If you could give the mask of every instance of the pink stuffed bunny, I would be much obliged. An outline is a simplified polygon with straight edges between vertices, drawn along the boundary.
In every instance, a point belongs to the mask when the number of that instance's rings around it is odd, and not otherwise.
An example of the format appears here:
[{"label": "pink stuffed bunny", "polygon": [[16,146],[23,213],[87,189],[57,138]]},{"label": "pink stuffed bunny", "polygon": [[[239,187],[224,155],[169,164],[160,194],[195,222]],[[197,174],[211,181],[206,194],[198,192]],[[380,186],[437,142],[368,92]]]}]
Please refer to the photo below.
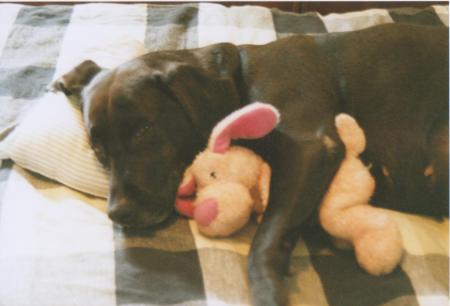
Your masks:
[{"label": "pink stuffed bunny", "polygon": [[198,154],[191,166],[185,172],[184,177],[179,187],[176,202],[176,209],[182,214],[195,220],[201,233],[207,236],[216,237],[224,237],[232,234],[244,226],[248,221],[252,212],[256,212],[260,218],[266,207],[268,202],[271,171],[270,166],[251,150],[237,146],[230,146],[231,139],[254,139],[262,137],[269,133],[277,124],[279,120],[279,112],[270,105],[256,102],[234,112],[219,122],[213,130],[206,150]]},{"label": "pink stuffed bunny", "polygon": [[385,210],[368,205],[375,188],[375,182],[368,169],[358,157],[365,149],[366,141],[364,133],[357,123],[350,115],[340,114],[335,119],[335,124],[339,135],[346,148],[346,155],[339,168],[319,208],[319,220],[322,227],[334,238],[337,247],[354,247],[357,260],[360,266],[372,275],[379,275],[389,273],[397,266],[401,259],[403,252],[401,236],[396,223],[390,219]]}]

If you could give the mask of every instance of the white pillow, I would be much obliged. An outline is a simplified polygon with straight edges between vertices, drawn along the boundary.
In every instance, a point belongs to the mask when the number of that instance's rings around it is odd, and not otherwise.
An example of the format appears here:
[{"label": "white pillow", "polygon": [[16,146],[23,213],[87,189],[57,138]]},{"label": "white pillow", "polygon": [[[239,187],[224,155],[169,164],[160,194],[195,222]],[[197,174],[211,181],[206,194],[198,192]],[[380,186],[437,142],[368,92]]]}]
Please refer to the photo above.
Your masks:
[{"label": "white pillow", "polygon": [[98,161],[89,145],[86,133],[83,126],[81,112],[79,108],[71,103],[62,93],[53,93],[49,92],[31,109],[27,112],[22,121],[0,144],[0,159],[11,159],[20,166],[62,183],[77,190],[100,197],[107,198],[109,187],[109,174]]}]

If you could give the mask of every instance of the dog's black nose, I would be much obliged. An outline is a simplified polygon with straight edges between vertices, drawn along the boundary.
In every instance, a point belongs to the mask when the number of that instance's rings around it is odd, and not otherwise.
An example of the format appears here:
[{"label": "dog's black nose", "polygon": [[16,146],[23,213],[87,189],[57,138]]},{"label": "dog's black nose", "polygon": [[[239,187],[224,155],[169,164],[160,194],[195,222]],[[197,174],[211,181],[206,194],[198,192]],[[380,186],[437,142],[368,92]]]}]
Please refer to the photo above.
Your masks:
[{"label": "dog's black nose", "polygon": [[111,220],[116,223],[121,225],[128,226],[132,226],[133,220],[133,214],[132,210],[127,206],[129,205],[119,203],[119,204],[115,205],[109,209],[108,215]]}]

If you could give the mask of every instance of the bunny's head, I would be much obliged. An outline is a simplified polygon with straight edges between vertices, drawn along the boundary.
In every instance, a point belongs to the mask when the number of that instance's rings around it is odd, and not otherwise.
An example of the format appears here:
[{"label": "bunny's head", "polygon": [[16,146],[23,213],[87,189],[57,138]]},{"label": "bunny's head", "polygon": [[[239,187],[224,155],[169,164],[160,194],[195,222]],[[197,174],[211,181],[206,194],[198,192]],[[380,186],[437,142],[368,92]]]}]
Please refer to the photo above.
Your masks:
[{"label": "bunny's head", "polygon": [[[213,130],[206,150],[200,153],[185,173],[183,180],[179,186],[176,205],[177,210],[184,215],[195,218],[199,226],[211,228],[217,224],[221,224],[221,228],[206,233],[211,236],[223,236],[236,230],[246,223],[252,211],[262,214],[268,202],[271,169],[268,164],[252,151],[243,147],[231,146],[232,139],[254,139],[262,137],[272,131],[279,121],[279,113],[275,108],[267,104],[257,102],[249,105],[232,113],[217,124]],[[235,206],[241,201],[241,205]],[[228,211],[232,209],[232,214]]]}]

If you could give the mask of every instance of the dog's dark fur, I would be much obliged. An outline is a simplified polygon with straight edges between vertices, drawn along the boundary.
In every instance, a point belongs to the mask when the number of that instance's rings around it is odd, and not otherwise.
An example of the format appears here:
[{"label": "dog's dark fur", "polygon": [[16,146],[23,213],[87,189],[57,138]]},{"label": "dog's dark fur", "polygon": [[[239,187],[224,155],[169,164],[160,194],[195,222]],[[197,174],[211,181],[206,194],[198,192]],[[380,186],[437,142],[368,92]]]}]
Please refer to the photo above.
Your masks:
[{"label": "dog's dark fur", "polygon": [[[161,222],[171,213],[181,173],[197,152],[203,148],[213,125],[232,111],[249,102],[260,101],[273,104],[281,111],[281,123],[268,137],[246,143],[269,161],[273,169],[270,205],[253,241],[249,261],[249,272],[253,302],[258,305],[283,305],[287,301],[283,277],[288,269],[290,253],[298,238],[300,226],[312,218],[343,156],[344,150],[334,128],[334,116],[344,111],[355,117],[366,133],[368,145],[363,157],[370,165],[378,187],[372,203],[398,210],[435,215],[448,215],[448,29],[402,25],[384,25],[361,31],[315,36],[294,36],[261,46],[218,44],[195,50],[165,51],[149,53],[106,72],[91,61],[85,62],[63,77],[54,86],[82,102],[85,123],[92,145],[103,164],[111,169],[109,212],[111,219],[123,225],[144,227]],[[433,174],[429,176],[423,175],[429,166]]]}]

